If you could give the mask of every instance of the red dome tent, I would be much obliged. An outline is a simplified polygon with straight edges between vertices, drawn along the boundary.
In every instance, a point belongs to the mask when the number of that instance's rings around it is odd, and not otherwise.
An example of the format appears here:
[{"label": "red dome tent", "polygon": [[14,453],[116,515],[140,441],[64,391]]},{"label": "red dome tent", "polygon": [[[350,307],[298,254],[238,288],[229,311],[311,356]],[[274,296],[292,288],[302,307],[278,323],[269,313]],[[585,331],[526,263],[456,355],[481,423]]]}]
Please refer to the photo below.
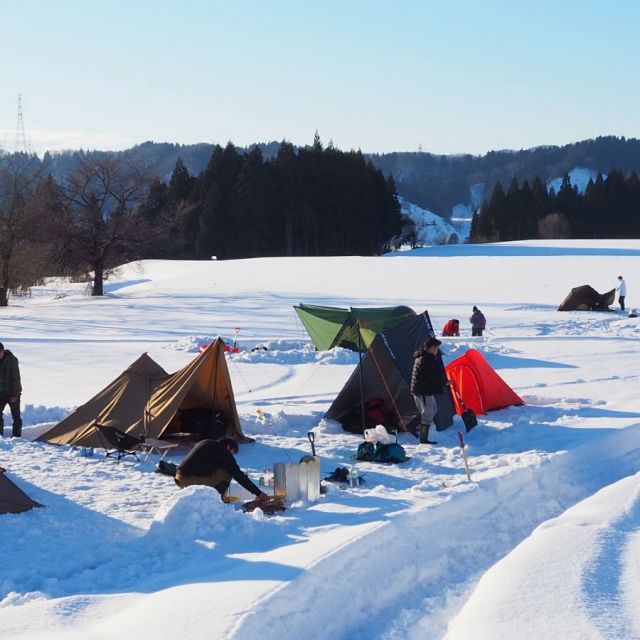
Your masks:
[{"label": "red dome tent", "polygon": [[[514,392],[494,370],[477,350],[471,349],[460,357],[445,366],[448,378],[452,380],[466,407],[472,409],[475,414],[482,414],[512,405],[523,405],[524,401]],[[462,415],[462,409],[454,393],[454,401],[457,413]]]}]

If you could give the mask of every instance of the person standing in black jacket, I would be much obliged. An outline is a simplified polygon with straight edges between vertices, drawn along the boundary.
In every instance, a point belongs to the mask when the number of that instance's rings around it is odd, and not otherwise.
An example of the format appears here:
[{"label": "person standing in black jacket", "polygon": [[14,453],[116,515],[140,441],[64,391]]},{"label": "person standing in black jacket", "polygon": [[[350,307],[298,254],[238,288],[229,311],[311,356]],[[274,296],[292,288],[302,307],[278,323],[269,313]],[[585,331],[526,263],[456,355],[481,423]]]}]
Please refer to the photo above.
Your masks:
[{"label": "person standing in black jacket", "polygon": [[265,500],[269,497],[257,487],[239,467],[234,457],[238,450],[238,444],[233,438],[223,438],[219,440],[204,439],[198,442],[178,465],[175,477],[176,484],[182,488],[192,485],[206,485],[214,488],[223,496],[230,484],[232,478],[236,480],[241,486],[261,500]]},{"label": "person standing in black jacket", "polygon": [[18,360],[14,354],[9,350],[5,350],[3,344],[0,342],[0,436],[4,436],[4,430],[3,411],[8,403],[13,421],[12,437],[17,437],[21,436],[22,428],[22,422],[20,410],[20,398],[22,390]]},{"label": "person standing in black jacket", "polygon": [[420,444],[437,444],[437,442],[429,440],[429,429],[437,412],[437,407],[435,396],[440,394],[448,384],[442,364],[437,355],[441,342],[435,338],[428,338],[421,349],[415,352],[411,383],[411,390],[417,407],[421,415],[419,434]]}]

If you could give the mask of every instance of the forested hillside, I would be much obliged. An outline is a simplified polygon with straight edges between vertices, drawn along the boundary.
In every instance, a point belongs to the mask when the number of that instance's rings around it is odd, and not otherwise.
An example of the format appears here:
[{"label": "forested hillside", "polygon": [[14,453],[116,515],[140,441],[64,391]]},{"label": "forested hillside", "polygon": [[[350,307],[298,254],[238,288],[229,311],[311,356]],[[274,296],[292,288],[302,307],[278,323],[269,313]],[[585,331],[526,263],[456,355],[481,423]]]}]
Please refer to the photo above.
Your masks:
[{"label": "forested hillside", "polygon": [[[543,182],[561,177],[576,167],[584,167],[604,175],[613,169],[619,169],[626,175],[633,169],[640,170],[640,140],[605,136],[561,146],[548,146],[519,150],[492,151],[482,156],[464,155],[437,155],[426,152],[402,152],[382,154],[363,154],[377,167],[394,179],[398,193],[407,200],[437,213],[446,218],[450,217],[452,208],[459,204],[469,205],[473,208],[480,205],[483,197],[489,195],[499,180],[506,191],[513,177],[521,182],[539,177]],[[160,179],[168,180],[179,157],[192,176],[198,176],[206,167],[215,145],[205,143],[192,145],[146,142],[133,148],[127,153],[153,170]],[[84,153],[80,151],[45,156],[44,163],[54,176],[64,175],[80,161]],[[282,143],[276,142],[257,144],[265,161],[275,157]],[[241,153],[248,149],[238,148]]]},{"label": "forested hillside", "polygon": [[[92,295],[102,295],[104,279],[110,269],[127,261],[145,258],[224,259],[275,256],[374,255],[389,251],[402,230],[401,212],[392,178],[387,177],[359,152],[341,152],[330,145],[324,148],[317,134],[312,146],[297,149],[286,143],[279,145],[277,155],[266,161],[258,145],[243,153],[230,144],[213,148],[204,171],[194,176],[179,157],[167,180],[161,178],[138,153],[79,153],[62,159],[54,172],[54,158],[41,159],[21,152],[0,157],[0,307],[8,304],[9,295],[25,291],[45,276],[58,275],[90,278]],[[63,164],[74,160],[61,172]]]}]

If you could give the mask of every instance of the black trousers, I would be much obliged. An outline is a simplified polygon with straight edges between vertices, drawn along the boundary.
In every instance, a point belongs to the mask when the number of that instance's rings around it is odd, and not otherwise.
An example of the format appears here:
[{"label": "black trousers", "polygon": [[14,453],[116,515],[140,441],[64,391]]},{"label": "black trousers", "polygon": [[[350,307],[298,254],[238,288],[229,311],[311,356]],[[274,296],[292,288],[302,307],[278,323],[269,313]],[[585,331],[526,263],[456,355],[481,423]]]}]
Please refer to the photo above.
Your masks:
[{"label": "black trousers", "polygon": [[625,310],[625,296],[619,296],[619,300],[620,308],[621,310]]},{"label": "black trousers", "polygon": [[482,336],[483,334],[483,328],[479,328],[475,327],[477,328],[472,328],[472,336]]},{"label": "black trousers", "polygon": [[7,404],[9,405],[13,422],[13,436],[21,436],[22,426],[22,422],[20,410],[20,396],[17,396],[16,402],[10,402],[10,396],[6,394],[0,394],[0,436],[3,435],[4,427],[3,412]]}]

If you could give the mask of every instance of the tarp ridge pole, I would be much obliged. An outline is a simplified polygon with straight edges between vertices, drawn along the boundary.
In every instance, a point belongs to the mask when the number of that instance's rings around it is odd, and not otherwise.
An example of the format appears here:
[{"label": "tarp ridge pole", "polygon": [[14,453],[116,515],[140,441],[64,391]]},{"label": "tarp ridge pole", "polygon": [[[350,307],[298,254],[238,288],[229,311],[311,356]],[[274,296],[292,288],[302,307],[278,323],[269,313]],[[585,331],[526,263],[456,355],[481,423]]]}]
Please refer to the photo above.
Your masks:
[{"label": "tarp ridge pole", "polygon": [[360,393],[361,413],[362,429],[364,434],[365,426],[364,393],[363,388],[362,360],[361,337],[360,326],[361,326],[359,318],[356,324],[357,332],[358,345],[359,363],[359,373]]}]

